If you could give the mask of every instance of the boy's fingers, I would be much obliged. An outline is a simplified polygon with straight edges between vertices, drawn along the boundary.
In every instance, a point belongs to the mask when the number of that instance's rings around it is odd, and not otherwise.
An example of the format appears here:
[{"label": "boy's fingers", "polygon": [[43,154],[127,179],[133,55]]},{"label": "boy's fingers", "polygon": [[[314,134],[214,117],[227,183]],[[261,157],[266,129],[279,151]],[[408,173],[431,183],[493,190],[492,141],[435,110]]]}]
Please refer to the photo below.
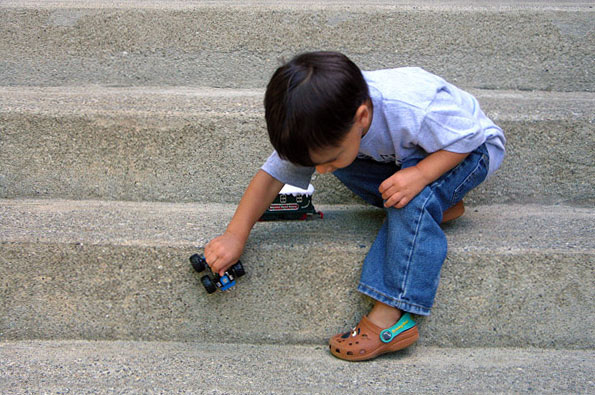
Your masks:
[{"label": "boy's fingers", "polygon": [[386,178],[379,186],[379,190],[381,193],[387,189],[391,184],[391,180],[390,178]]},{"label": "boy's fingers", "polygon": [[388,194],[387,195],[386,201],[385,204],[386,207],[391,207],[398,203],[402,198],[403,197],[401,193],[397,192],[396,193]]},{"label": "boy's fingers", "polygon": [[205,257],[205,258],[207,261],[208,266],[211,268],[215,267],[215,266],[217,259],[218,258],[209,258]]},{"label": "boy's fingers", "polygon": [[382,195],[383,199],[387,200],[392,196],[394,195],[394,192],[392,188],[390,189],[388,189],[383,192],[382,191]]},{"label": "boy's fingers", "polygon": [[396,204],[396,208],[402,208],[406,206],[410,200],[405,197],[404,197]]},{"label": "boy's fingers", "polygon": [[212,254],[208,259],[205,257],[210,268],[215,272],[219,270],[224,263],[225,259],[219,254]]},{"label": "boy's fingers", "polygon": [[387,201],[385,205],[386,208],[395,207],[393,208],[398,208],[397,206],[398,202],[391,201]]},{"label": "boy's fingers", "polygon": [[384,182],[380,184],[379,188],[379,192],[382,194],[384,194],[392,185],[393,184],[388,181],[390,180],[385,180]]}]

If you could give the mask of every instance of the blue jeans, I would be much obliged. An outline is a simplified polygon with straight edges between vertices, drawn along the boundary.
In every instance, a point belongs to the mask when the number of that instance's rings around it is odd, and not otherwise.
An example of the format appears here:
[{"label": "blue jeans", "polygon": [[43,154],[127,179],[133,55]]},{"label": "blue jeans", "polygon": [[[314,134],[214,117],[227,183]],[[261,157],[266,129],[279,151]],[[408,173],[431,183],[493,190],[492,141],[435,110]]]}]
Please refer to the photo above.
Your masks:
[{"label": "blue jeans", "polygon": [[[402,209],[385,208],[387,216],[379,232],[364,261],[358,290],[374,299],[407,312],[422,315],[429,315],[438,286],[441,268],[447,254],[447,239],[440,226],[444,211],[460,201],[467,192],[481,183],[486,177],[489,166],[489,156],[484,144],[467,156],[460,164],[426,187]],[[357,158],[350,166],[335,171],[334,175],[356,194],[372,205],[383,208],[383,200],[378,190],[380,184],[400,169],[395,163],[383,163]],[[401,168],[415,166],[422,158],[412,158],[403,163]]]}]

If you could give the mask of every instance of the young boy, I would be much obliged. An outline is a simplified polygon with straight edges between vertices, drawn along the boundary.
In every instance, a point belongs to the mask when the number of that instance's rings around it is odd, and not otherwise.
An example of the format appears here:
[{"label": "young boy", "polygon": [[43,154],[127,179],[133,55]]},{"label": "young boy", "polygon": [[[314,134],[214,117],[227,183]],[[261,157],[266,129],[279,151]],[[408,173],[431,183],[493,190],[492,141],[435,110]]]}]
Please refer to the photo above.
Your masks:
[{"label": "young boy", "polygon": [[436,76],[418,68],[406,68],[363,72],[344,55],[332,52],[316,52],[299,55],[276,70],[267,87],[265,98],[265,114],[270,140],[275,150],[250,183],[225,233],[211,241],[205,248],[205,258],[214,271],[221,273],[239,259],[251,229],[285,184],[306,188],[315,170],[321,173],[331,172],[351,190],[369,203],[386,209],[387,217],[364,261],[358,290],[376,301],[370,313],[352,331],[332,337],[329,346],[333,355],[348,360],[364,360],[407,347],[418,339],[417,328],[409,313],[429,315],[438,285],[441,267],[446,257],[447,243],[440,225],[446,217],[462,215],[462,197],[499,167],[504,155],[505,139],[501,129],[485,116],[474,97]]}]

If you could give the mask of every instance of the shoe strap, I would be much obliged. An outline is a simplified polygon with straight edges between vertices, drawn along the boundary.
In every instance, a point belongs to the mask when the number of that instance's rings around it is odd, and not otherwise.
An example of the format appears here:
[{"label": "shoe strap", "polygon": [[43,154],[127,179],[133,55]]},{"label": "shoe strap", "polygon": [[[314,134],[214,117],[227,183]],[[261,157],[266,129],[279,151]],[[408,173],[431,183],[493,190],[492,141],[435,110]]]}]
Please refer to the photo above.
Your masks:
[{"label": "shoe strap", "polygon": [[410,329],[416,325],[415,321],[412,318],[409,313],[404,313],[401,317],[397,323],[391,327],[381,331],[380,334],[380,340],[385,343],[389,343],[396,337],[403,332]]}]

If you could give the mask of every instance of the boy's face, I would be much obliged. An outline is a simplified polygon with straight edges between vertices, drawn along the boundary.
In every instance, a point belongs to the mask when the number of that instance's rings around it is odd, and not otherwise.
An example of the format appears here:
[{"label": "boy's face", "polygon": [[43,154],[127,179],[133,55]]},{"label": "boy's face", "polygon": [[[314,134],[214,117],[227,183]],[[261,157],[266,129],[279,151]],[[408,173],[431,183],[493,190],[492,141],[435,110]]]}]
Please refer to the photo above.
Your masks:
[{"label": "boy's face", "polygon": [[362,104],[356,113],[355,122],[343,140],[339,145],[317,150],[310,150],[310,159],[316,164],[316,171],[321,174],[335,171],[335,170],[349,166],[357,157],[362,137],[370,127],[372,118],[372,110],[369,104]]},{"label": "boy's face", "polygon": [[321,174],[335,171],[335,170],[349,166],[355,159],[358,155],[361,139],[364,133],[364,129],[356,123],[352,127],[345,137],[345,139],[336,147],[331,147],[314,151],[310,151],[310,158],[316,165],[316,171]]}]

